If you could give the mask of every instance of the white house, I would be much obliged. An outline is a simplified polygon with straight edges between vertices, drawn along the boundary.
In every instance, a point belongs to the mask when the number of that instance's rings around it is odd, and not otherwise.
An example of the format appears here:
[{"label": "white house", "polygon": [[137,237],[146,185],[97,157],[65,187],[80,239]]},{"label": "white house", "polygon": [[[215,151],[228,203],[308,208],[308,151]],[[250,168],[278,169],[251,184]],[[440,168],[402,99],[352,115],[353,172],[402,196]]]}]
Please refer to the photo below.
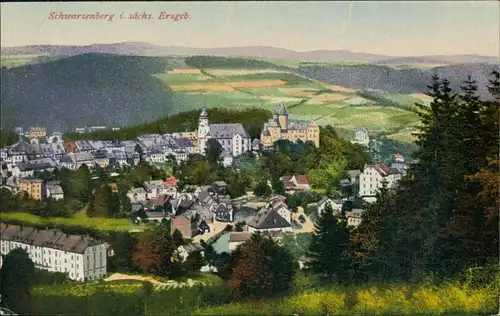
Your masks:
[{"label": "white house", "polygon": [[131,200],[132,203],[137,203],[141,202],[146,201],[147,197],[147,193],[145,189],[141,187],[142,188],[134,188],[130,189],[127,193],[127,197]]},{"label": "white house", "polygon": [[354,227],[356,227],[360,225],[362,221],[362,216],[365,211],[366,210],[360,209],[352,209],[351,211],[347,212],[346,211],[347,226]]},{"label": "white house", "polygon": [[162,151],[154,149],[155,150],[152,150],[146,154],[146,159],[148,162],[155,163],[165,163],[166,159],[166,155]]},{"label": "white house", "polygon": [[239,245],[251,239],[252,233],[248,232],[230,232],[229,235],[228,246],[229,252],[230,252],[234,251],[237,247]]},{"label": "white house", "polygon": [[265,232],[289,232],[293,231],[292,225],[275,210],[273,209],[269,209],[264,207],[247,222],[248,232],[252,233],[256,231]]},{"label": "white house", "polygon": [[181,261],[182,262],[183,262],[187,259],[189,255],[195,252],[200,252],[203,257],[204,253],[204,248],[198,243],[190,243],[192,244],[183,245],[178,247],[176,251]]},{"label": "white house", "polygon": [[398,170],[394,168],[390,168],[385,164],[381,163],[381,164],[366,165],[359,177],[359,196],[368,202],[375,201],[375,196],[377,191],[381,188],[384,181],[386,181],[389,188],[394,186],[401,178],[401,174]]},{"label": "white house", "polygon": [[327,204],[330,204],[334,214],[338,214],[342,209],[343,203],[341,200],[333,200],[327,197],[323,197],[320,201],[317,202],[317,208],[318,216],[321,216]]},{"label": "white house", "polygon": [[69,235],[57,230],[38,230],[28,227],[4,224],[0,225],[1,235],[0,254],[4,256],[14,249],[21,248],[27,252],[30,258],[34,263],[36,268],[47,270],[51,272],[57,272],[66,273],[70,279],[80,281],[100,279],[107,274],[107,250],[104,243],[87,236]]},{"label": "white house", "polygon": [[357,128],[355,132],[355,139],[352,141],[351,142],[355,144],[359,144],[367,147],[369,146],[370,140],[368,132],[366,128]]},{"label": "white house", "polygon": [[175,195],[177,192],[175,187],[167,186],[167,185],[164,181],[160,180],[150,180],[152,181],[147,181],[143,183],[143,186],[147,194],[147,196],[146,194],[147,199],[153,199],[165,194],[171,194]]},{"label": "white house", "polygon": [[75,155],[71,153],[61,157],[59,161],[59,166],[70,170],[74,170],[76,166],[75,157]]},{"label": "white house", "polygon": [[292,221],[292,213],[288,208],[287,204],[282,201],[278,199],[274,199],[267,203],[268,204],[264,207],[270,210],[274,210],[283,218],[289,223],[293,222]]},{"label": "white house", "polygon": [[53,184],[47,183],[46,186],[46,197],[49,198],[56,200],[62,200],[64,197],[64,193],[62,187],[58,184]]},{"label": "white house", "polygon": [[295,175],[291,176],[284,176],[279,179],[283,182],[284,186],[287,193],[292,194],[299,191],[310,191],[311,189],[306,175]]}]

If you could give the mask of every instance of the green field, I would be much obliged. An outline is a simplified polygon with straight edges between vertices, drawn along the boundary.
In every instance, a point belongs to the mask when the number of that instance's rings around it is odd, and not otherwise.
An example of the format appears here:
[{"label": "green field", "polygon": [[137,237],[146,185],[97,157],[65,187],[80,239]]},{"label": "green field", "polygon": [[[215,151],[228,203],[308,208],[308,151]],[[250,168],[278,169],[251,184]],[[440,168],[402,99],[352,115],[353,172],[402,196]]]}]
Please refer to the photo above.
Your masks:
[{"label": "green field", "polygon": [[6,221],[11,220],[21,221],[27,225],[32,224],[52,224],[56,225],[79,226],[92,229],[110,231],[127,231],[144,229],[144,226],[136,225],[129,219],[92,218],[87,217],[84,211],[79,211],[70,218],[55,217],[53,218],[43,218],[32,214],[19,212],[7,213],[2,213],[1,219]]},{"label": "green field", "polygon": [[0,61],[0,65],[1,67],[12,68],[22,66],[29,62],[33,62],[38,59],[38,55],[24,55],[22,56],[1,56]]},{"label": "green field", "polygon": [[[419,100],[413,96],[404,94],[391,94],[380,91],[368,91],[366,98],[359,95],[360,91],[352,92],[348,90],[333,91],[329,90],[333,85],[301,76],[284,70],[256,68],[240,68],[236,67],[200,68],[200,74],[187,74],[163,73],[153,75],[167,86],[172,86],[173,95],[172,100],[176,111],[181,111],[206,107],[244,108],[257,107],[272,110],[280,103],[284,103],[288,108],[291,118],[297,120],[318,120],[321,125],[331,124],[338,129],[343,129],[342,134],[353,137],[355,127],[366,127],[372,135],[384,134],[405,142],[411,142],[412,138],[408,136],[408,130],[413,128],[418,119],[417,115],[406,109],[411,106]],[[193,86],[192,91],[175,91],[175,85],[192,85],[209,84],[230,84],[236,82],[263,82],[277,80],[285,81],[286,85],[264,86],[235,86],[233,90],[229,89],[215,91],[209,86],[202,88]],[[370,99],[370,95],[374,95],[374,100]],[[349,97],[342,101],[343,96]]]}]

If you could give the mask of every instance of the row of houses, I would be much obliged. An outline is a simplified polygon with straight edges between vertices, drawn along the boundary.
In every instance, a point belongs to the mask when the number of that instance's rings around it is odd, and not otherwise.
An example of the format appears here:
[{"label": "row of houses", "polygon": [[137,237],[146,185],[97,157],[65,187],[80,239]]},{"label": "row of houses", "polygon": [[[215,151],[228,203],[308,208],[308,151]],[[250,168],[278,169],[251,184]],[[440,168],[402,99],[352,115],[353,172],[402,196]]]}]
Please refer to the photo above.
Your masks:
[{"label": "row of houses", "polygon": [[66,273],[70,279],[80,281],[100,279],[107,274],[107,255],[113,255],[112,251],[107,243],[95,239],[88,236],[78,235],[69,235],[57,230],[50,229],[40,230],[29,227],[0,223],[0,254],[4,256],[14,249],[20,248],[25,250],[35,265],[36,268],[54,272]]}]

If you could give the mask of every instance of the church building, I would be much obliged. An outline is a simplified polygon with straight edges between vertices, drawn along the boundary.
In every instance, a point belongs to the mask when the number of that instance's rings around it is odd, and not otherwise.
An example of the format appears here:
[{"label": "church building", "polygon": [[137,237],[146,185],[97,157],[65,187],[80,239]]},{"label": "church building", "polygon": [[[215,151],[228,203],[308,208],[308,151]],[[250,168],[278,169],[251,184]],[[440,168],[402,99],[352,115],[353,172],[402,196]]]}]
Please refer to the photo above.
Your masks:
[{"label": "church building", "polygon": [[251,138],[244,128],[242,124],[238,123],[220,124],[209,124],[207,111],[204,107],[200,115],[197,134],[198,138],[198,146],[200,154],[205,154],[207,146],[207,141],[210,139],[216,139],[221,145],[223,149],[223,154],[229,154],[233,156],[237,156],[247,151],[251,151]]}]

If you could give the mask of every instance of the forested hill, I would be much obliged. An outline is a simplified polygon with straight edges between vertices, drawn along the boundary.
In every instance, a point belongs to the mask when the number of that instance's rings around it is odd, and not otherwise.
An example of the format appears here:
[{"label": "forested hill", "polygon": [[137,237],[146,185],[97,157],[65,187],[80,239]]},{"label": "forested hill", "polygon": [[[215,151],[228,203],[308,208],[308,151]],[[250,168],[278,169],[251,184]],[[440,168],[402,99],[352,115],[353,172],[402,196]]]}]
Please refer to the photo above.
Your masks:
[{"label": "forested hill", "polygon": [[[462,80],[470,74],[478,82],[479,94],[483,96],[489,73],[499,66],[490,64],[470,64],[443,66],[430,69],[403,69],[383,65],[363,64],[354,65],[302,62],[285,66],[277,61],[215,56],[165,57],[127,56],[95,53],[66,57],[60,55],[58,59],[42,58],[12,68],[1,67],[1,122],[5,130],[17,126],[40,125],[63,131],[87,125],[128,126],[152,122],[162,117],[189,109],[200,109],[208,98],[211,103],[208,107],[229,107],[239,109],[256,106],[268,109],[270,105],[266,94],[256,95],[254,90],[236,89],[225,93],[209,89],[177,91],[173,94],[168,85],[193,84],[200,80],[209,81],[201,75],[184,74],[174,78],[180,82],[166,82],[174,77],[167,76],[167,70],[182,68],[218,69],[257,70],[267,69],[272,71],[257,74],[259,80],[275,80],[276,71],[300,75],[328,83],[358,90],[377,89],[391,93],[424,93],[433,73],[450,80],[453,88],[458,88]],[[256,80],[251,74],[238,80]],[[215,82],[228,78],[208,78]],[[251,104],[243,103],[247,98]]]},{"label": "forested hill", "polygon": [[63,130],[86,125],[128,125],[150,121],[170,113],[171,93],[160,80],[155,78],[150,74],[165,71],[167,65],[164,58],[129,56],[121,56],[102,54],[85,54],[56,60],[7,69],[2,69],[1,74],[2,120],[3,126],[30,125],[48,126]]},{"label": "forested hill", "polygon": [[478,82],[478,94],[483,97],[488,97],[489,95],[486,87],[488,82],[489,76],[493,70],[499,70],[498,65],[488,64],[473,64],[453,65],[436,67],[431,69],[420,69],[416,68],[404,69],[397,69],[387,66],[366,64],[364,65],[338,65],[316,64],[302,64],[297,70],[297,72],[307,77],[321,81],[356,89],[376,89],[396,93],[421,93],[427,91],[427,86],[434,74],[442,78],[447,78],[451,83],[451,87],[457,91],[465,78],[469,75]]}]

